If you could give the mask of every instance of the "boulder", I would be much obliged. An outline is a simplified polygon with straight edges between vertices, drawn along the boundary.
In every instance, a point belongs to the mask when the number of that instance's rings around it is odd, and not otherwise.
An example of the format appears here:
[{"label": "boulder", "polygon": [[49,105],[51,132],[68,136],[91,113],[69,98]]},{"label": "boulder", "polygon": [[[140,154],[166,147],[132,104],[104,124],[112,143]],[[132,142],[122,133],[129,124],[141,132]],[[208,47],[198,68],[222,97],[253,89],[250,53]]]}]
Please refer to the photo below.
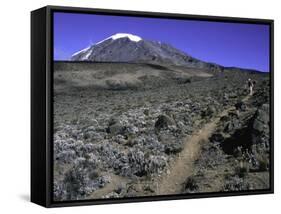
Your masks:
[{"label": "boulder", "polygon": [[264,144],[264,146],[269,147],[270,133],[270,123],[269,125],[270,120],[269,109],[269,105],[267,104],[263,104],[256,112],[255,117],[253,123],[253,127],[252,138],[253,144]]},{"label": "boulder", "polygon": [[234,118],[233,119],[227,122],[226,123],[225,128],[224,126],[224,131],[225,133],[229,133],[234,131],[239,128],[240,128],[240,123],[238,119]]},{"label": "boulder", "polygon": [[261,121],[256,119],[253,124],[253,129],[256,131],[260,133],[262,133],[266,128],[265,124]]},{"label": "boulder", "polygon": [[264,123],[265,124],[267,124],[270,120],[269,113],[270,109],[269,104],[264,104],[257,110],[256,119],[257,120],[258,120]]},{"label": "boulder", "polygon": [[168,126],[176,125],[175,124],[175,123],[173,119],[166,115],[159,115],[157,121],[156,119],[155,126],[156,130],[159,130],[164,128],[168,128]]},{"label": "boulder", "polygon": [[184,188],[186,192],[191,193],[193,193],[199,190],[199,186],[196,180],[196,178],[191,176],[192,177],[188,177],[184,184]]},{"label": "boulder", "polygon": [[126,127],[122,124],[119,118],[115,117],[111,117],[108,123],[108,125],[107,132],[114,135],[121,134],[125,131]]},{"label": "boulder", "polygon": [[221,122],[226,122],[230,120],[230,117],[228,116],[222,116],[220,119]]},{"label": "boulder", "polygon": [[246,102],[241,101],[235,104],[236,111],[237,110],[242,111],[246,111],[247,107],[245,103]]},{"label": "boulder", "polygon": [[172,142],[165,145],[165,153],[169,155],[170,154],[176,154],[182,151],[183,149],[183,144],[180,140],[179,142]]},{"label": "boulder", "polygon": [[212,117],[216,112],[216,108],[213,106],[208,106],[201,114],[201,115],[203,118],[206,117]]},{"label": "boulder", "polygon": [[213,142],[215,142],[220,143],[224,141],[224,136],[220,133],[215,133],[210,137],[210,141]]}]

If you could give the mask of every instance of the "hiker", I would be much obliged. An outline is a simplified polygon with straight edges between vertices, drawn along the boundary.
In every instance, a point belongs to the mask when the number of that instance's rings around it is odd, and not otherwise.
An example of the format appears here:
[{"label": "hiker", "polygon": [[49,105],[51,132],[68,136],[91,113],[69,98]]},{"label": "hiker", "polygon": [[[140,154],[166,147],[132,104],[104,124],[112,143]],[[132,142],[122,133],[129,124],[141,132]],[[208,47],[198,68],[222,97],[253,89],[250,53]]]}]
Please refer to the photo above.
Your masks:
[{"label": "hiker", "polygon": [[253,95],[253,88],[256,82],[252,80],[249,78],[247,82],[248,84],[249,91],[249,95]]}]

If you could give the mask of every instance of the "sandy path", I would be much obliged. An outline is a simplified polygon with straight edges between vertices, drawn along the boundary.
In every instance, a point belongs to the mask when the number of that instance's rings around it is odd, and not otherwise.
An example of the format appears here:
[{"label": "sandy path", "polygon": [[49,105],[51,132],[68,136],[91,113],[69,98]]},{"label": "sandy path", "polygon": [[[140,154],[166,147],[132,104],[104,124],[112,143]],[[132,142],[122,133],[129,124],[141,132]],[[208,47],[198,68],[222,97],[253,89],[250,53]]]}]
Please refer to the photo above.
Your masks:
[{"label": "sandy path", "polygon": [[220,120],[217,118],[211,122],[207,124],[201,129],[190,137],[185,140],[185,145],[183,150],[175,161],[176,162],[172,163],[168,173],[160,180],[158,187],[157,193],[158,195],[175,194],[181,193],[182,189],[182,185],[188,176],[189,177],[193,172],[193,166],[194,162],[197,158],[202,146],[203,142],[208,139],[215,130],[217,122]]},{"label": "sandy path", "polygon": [[[228,112],[235,110],[235,107],[231,107],[226,109],[218,115],[211,121],[203,126],[201,129],[196,132],[189,138],[185,139],[185,145],[183,150],[182,150],[177,158],[171,165],[168,173],[161,177],[159,181],[157,191],[157,195],[178,194],[182,192],[183,184],[187,178],[193,174],[193,165],[199,154],[204,141],[206,142],[208,139],[216,129],[218,123],[221,117],[227,115]],[[250,98],[247,95],[243,100],[244,102]]]}]

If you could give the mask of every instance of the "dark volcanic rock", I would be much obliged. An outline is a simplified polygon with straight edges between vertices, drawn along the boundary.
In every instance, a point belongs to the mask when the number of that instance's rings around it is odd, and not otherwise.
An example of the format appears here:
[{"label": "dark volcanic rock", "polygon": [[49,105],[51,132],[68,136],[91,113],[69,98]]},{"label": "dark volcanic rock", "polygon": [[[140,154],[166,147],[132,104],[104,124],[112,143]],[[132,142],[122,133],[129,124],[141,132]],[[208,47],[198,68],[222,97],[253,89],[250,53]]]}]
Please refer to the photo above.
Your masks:
[{"label": "dark volcanic rock", "polygon": [[242,102],[239,102],[235,104],[235,108],[240,111],[246,111],[247,106],[246,106],[245,102],[241,101]]},{"label": "dark volcanic rock", "polygon": [[213,106],[209,106],[202,112],[201,116],[202,114],[202,117],[209,117],[213,116],[216,112],[216,108]]},{"label": "dark volcanic rock", "polygon": [[269,133],[270,127],[269,123],[270,119],[269,114],[269,106],[268,104],[264,104],[257,110],[253,124],[253,130],[252,139],[254,144],[263,144],[268,147],[269,145]]},{"label": "dark volcanic rock", "polygon": [[240,128],[240,124],[238,119],[236,118],[234,118],[232,119],[226,123],[225,128],[224,126],[224,131],[225,133],[229,133],[234,131],[239,128]]},{"label": "dark volcanic rock", "polygon": [[121,123],[120,119],[116,117],[111,117],[109,121],[107,130],[108,132],[109,133],[114,135],[121,134],[125,131],[126,127]]},{"label": "dark volcanic rock", "polygon": [[197,182],[196,179],[197,178],[192,177],[188,177],[184,185],[184,190],[189,193],[192,193],[198,191],[199,187]]},{"label": "dark volcanic rock", "polygon": [[120,123],[118,122],[108,127],[109,134],[110,133],[115,135],[116,134],[122,134],[125,129],[125,127]]},{"label": "dark volcanic rock", "polygon": [[224,141],[224,135],[223,137],[222,133],[214,133],[210,138],[211,143],[212,142],[215,142],[220,143]]},{"label": "dark volcanic rock", "polygon": [[163,128],[168,128],[168,126],[173,125],[175,124],[174,120],[168,116],[166,115],[160,115],[155,123],[155,126],[156,130],[159,130]]},{"label": "dark volcanic rock", "polygon": [[183,148],[183,144],[180,140],[179,142],[175,142],[169,143],[165,145],[165,153],[168,154],[175,154],[181,152]]}]

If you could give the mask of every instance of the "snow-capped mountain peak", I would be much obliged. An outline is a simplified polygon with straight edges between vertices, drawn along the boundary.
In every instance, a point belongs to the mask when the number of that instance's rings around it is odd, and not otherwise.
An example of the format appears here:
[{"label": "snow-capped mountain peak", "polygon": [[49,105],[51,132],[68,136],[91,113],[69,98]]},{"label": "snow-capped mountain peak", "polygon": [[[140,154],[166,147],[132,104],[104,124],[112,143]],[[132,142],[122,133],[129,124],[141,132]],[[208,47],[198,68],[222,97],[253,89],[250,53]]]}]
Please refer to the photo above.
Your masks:
[{"label": "snow-capped mountain peak", "polygon": [[132,42],[136,42],[136,43],[142,40],[142,38],[136,35],[131,34],[127,33],[117,33],[100,41],[88,47],[76,52],[73,55],[72,53],[72,57],[76,57],[75,56],[84,54],[84,56],[80,59],[83,60],[87,60],[91,53],[91,49],[92,47],[100,44],[106,41],[111,40],[116,40],[122,38],[127,38]]},{"label": "snow-capped mountain peak", "polygon": [[186,64],[187,59],[191,57],[167,44],[162,43],[159,41],[152,41],[143,39],[139,36],[128,33],[117,33],[100,41],[84,49],[73,54],[71,58],[72,61],[82,61],[105,62],[143,62],[157,64]]},{"label": "snow-capped mountain peak", "polygon": [[142,38],[136,35],[131,34],[127,33],[117,33],[113,35],[95,44],[99,44],[107,40],[112,39],[114,40],[127,37],[128,38],[132,41],[134,42],[138,42],[142,40]]},{"label": "snow-capped mountain peak", "polygon": [[170,45],[159,41],[155,41],[147,40],[135,35],[126,33],[117,33],[107,38],[84,49],[73,54],[70,60],[73,61],[103,62],[117,62],[144,63],[166,65],[177,65],[190,67],[203,68],[215,67],[217,65],[212,65],[203,61],[201,61]]},{"label": "snow-capped mountain peak", "polygon": [[112,39],[115,40],[121,38],[127,37],[128,38],[132,41],[138,42],[138,41],[142,40],[142,38],[136,35],[125,33],[118,33],[116,34],[111,36]]}]

